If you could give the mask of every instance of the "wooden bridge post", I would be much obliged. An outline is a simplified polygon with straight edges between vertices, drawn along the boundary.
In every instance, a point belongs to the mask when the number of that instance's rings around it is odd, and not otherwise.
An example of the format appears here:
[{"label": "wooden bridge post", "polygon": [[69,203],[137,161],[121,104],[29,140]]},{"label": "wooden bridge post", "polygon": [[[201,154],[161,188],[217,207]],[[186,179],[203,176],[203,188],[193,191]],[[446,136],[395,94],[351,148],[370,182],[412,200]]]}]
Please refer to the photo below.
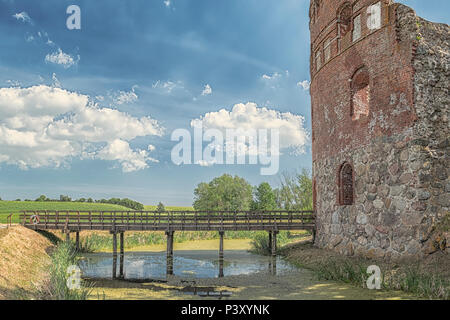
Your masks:
[{"label": "wooden bridge post", "polygon": [[70,243],[70,230],[66,230],[64,231],[66,236],[65,237],[66,239],[64,240],[68,243]]},{"label": "wooden bridge post", "polygon": [[116,279],[117,260],[117,234],[115,230],[113,232],[112,230],[113,240],[113,258],[112,275],[112,279]]},{"label": "wooden bridge post", "polygon": [[166,253],[167,258],[166,271],[167,276],[173,275],[173,253],[174,231],[168,231],[166,232],[167,238],[167,255]]},{"label": "wooden bridge post", "polygon": [[224,231],[219,231],[220,238],[219,253],[219,277],[224,277],[223,266],[224,268]]},{"label": "wooden bridge post", "polygon": [[122,280],[124,277],[124,232],[120,232],[120,263],[119,276]]},{"label": "wooden bridge post", "polygon": [[273,275],[276,275],[276,268],[277,248],[277,237],[278,231],[272,231],[271,251],[272,269],[271,271]]},{"label": "wooden bridge post", "polygon": [[268,238],[270,253],[272,253],[272,237],[273,233],[274,232],[270,231],[268,233],[269,238]]},{"label": "wooden bridge post", "polygon": [[80,244],[79,231],[77,231],[76,234],[76,239],[75,243],[76,249],[78,252],[80,249]]}]

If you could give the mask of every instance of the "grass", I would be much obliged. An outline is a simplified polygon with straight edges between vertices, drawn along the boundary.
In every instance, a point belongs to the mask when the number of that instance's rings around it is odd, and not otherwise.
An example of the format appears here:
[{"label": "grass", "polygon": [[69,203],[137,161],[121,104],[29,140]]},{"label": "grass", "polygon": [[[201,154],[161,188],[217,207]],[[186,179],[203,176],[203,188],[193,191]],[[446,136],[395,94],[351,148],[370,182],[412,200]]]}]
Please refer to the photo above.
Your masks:
[{"label": "grass", "polygon": [[[7,219],[8,215],[13,214],[12,221],[14,223],[19,223],[19,216],[22,211],[79,211],[83,213],[90,211],[96,212],[103,211],[133,211],[130,209],[119,205],[98,203],[63,202],[46,202],[24,201],[0,201],[0,223],[7,223]],[[187,207],[167,206],[166,211],[194,211],[193,207]],[[144,206],[144,211],[155,211],[157,206],[149,205]]]},{"label": "grass", "polygon": [[[85,231],[80,234],[80,251],[86,253],[106,251],[110,251],[112,247],[112,237],[108,232],[89,231]],[[166,242],[166,236],[164,232],[125,232],[124,245],[126,250],[136,249],[142,247],[165,244]],[[248,231],[227,231],[225,234],[225,239],[251,239],[253,248],[251,251],[256,253],[267,254],[268,251],[261,250],[258,246],[259,243],[264,243],[264,239],[268,238],[266,232]],[[174,232],[174,242],[179,243],[202,240],[213,240],[219,238],[219,233],[212,231],[198,231],[192,232],[186,231]],[[279,233],[277,239],[278,246],[282,246],[287,243],[297,240],[308,235],[307,231],[291,232],[284,232]],[[61,233],[56,232],[56,236],[61,236]]]},{"label": "grass", "polygon": [[[269,241],[269,236],[267,232],[255,232],[252,236],[252,252],[263,255],[270,255],[271,251]],[[309,236],[310,233],[307,231],[293,233],[289,231],[280,231],[277,236],[277,247],[281,247],[288,243],[293,241],[294,239],[298,240],[299,235],[301,237]]]},{"label": "grass", "polygon": [[130,209],[117,205],[110,204],[92,203],[64,202],[36,202],[32,201],[28,202],[22,201],[0,201],[0,223],[7,223],[7,216],[13,213],[12,222],[18,224],[21,211],[47,210],[52,211],[79,211],[83,212],[90,211],[130,211]]},{"label": "grass", "polygon": [[51,255],[51,263],[49,267],[49,278],[44,284],[39,287],[38,296],[39,299],[54,300],[86,300],[90,294],[92,286],[80,280],[81,289],[70,289],[68,286],[69,279],[68,268],[73,265],[77,266],[77,254],[72,245],[65,242],[60,242]]},{"label": "grass", "polygon": [[446,300],[450,299],[450,279],[436,267],[447,262],[435,262],[433,267],[418,263],[404,262],[400,263],[391,263],[356,257],[349,257],[341,256],[323,249],[314,248],[309,244],[303,244],[293,247],[287,248],[283,252],[290,262],[300,267],[309,269],[313,271],[318,280],[329,280],[341,282],[354,285],[360,287],[367,288],[367,280],[370,275],[367,272],[367,268],[371,265],[375,265],[379,266],[382,272],[381,290],[400,290],[404,292],[412,294],[418,297],[429,299],[441,299]]}]

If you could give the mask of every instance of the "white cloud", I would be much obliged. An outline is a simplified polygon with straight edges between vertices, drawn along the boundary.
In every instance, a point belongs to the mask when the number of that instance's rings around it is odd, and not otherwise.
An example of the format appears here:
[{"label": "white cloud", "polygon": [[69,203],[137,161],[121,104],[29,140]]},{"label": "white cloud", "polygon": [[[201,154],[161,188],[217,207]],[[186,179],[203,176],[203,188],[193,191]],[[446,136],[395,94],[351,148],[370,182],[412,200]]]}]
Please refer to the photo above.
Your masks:
[{"label": "white cloud", "polygon": [[27,12],[21,12],[13,15],[14,18],[23,22],[33,24],[33,22],[31,18],[30,17]]},{"label": "white cloud", "polygon": [[152,87],[153,89],[157,89],[163,92],[163,93],[170,94],[175,90],[178,89],[184,89],[184,86],[181,81],[174,82],[172,81],[161,81],[159,80],[153,84]]},{"label": "white cloud", "polygon": [[204,160],[200,160],[196,163],[199,165],[203,167],[207,167],[214,166],[212,165],[216,164],[216,161],[215,160],[209,161]]},{"label": "white cloud", "polygon": [[264,80],[270,80],[268,81],[273,80],[271,81],[279,79],[283,76],[280,73],[276,72],[271,75],[264,74],[261,78]]},{"label": "white cloud", "polygon": [[6,83],[12,87],[20,87],[21,85],[21,83],[19,81],[15,80],[6,80]]},{"label": "white cloud", "polygon": [[211,95],[212,93],[212,89],[210,85],[208,84],[206,84],[201,94],[202,96]]},{"label": "white cloud", "polygon": [[147,162],[159,162],[149,156],[149,152],[140,149],[134,150],[131,149],[128,142],[118,139],[109,142],[107,146],[99,151],[97,155],[98,159],[113,161],[117,161],[121,164],[123,172],[127,173],[142,170],[149,167]]},{"label": "white cloud", "polygon": [[309,140],[309,135],[303,124],[305,120],[303,116],[293,114],[288,112],[284,113],[274,110],[266,108],[260,108],[254,103],[249,102],[245,104],[236,104],[231,111],[223,109],[217,112],[210,112],[197,119],[191,120],[191,127],[197,127],[201,125],[206,129],[218,129],[223,132],[227,129],[237,129],[245,131],[248,130],[269,129],[279,129],[279,135],[280,149],[291,149],[298,154],[304,152],[304,148]]},{"label": "white cloud", "polygon": [[112,97],[115,104],[119,105],[132,103],[137,101],[138,99],[138,97],[136,93],[135,92],[136,86],[133,86],[131,90],[132,91],[120,91]]},{"label": "white cloud", "polygon": [[65,53],[60,49],[58,49],[58,51],[51,54],[47,54],[45,58],[46,63],[47,62],[56,64],[61,65],[66,69],[71,67],[79,62],[80,58],[80,55],[76,60],[70,55]]},{"label": "white cloud", "polygon": [[52,86],[57,88],[61,88],[61,84],[55,73],[53,73],[52,76]]},{"label": "white cloud", "polygon": [[[0,88],[0,162],[18,166],[23,169],[45,167],[59,167],[68,164],[72,158],[90,158],[116,161],[120,163],[124,172],[129,172],[143,169],[147,167],[147,162],[157,161],[149,157],[148,151],[139,149],[133,150],[128,143],[137,137],[152,136],[161,136],[163,131],[158,122],[150,117],[135,118],[125,113],[108,108],[103,108],[92,102],[89,96],[69,91],[59,88],[41,85],[28,88]],[[153,146],[147,150],[154,150]]]},{"label": "white cloud", "polygon": [[275,72],[271,75],[264,74],[261,76],[261,80],[269,87],[273,89],[279,88],[280,87],[280,83],[283,78],[283,76],[281,73]]},{"label": "white cloud", "polygon": [[166,7],[170,7],[172,3],[171,0],[164,0],[163,2]]},{"label": "white cloud", "polygon": [[303,88],[303,90],[307,91],[308,89],[309,91],[310,86],[310,82],[308,80],[304,80],[304,81],[299,82],[298,81],[297,86]]}]

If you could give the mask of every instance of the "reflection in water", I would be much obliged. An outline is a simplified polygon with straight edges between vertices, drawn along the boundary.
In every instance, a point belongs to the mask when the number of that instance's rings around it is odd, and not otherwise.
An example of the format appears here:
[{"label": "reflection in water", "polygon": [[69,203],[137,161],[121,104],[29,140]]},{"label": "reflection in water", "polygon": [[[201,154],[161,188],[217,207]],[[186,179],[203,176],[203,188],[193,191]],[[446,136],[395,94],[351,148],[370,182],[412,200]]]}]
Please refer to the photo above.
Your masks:
[{"label": "reflection in water", "polygon": [[[218,256],[218,251],[174,251],[174,275],[185,278],[217,278],[219,273]],[[125,252],[124,268],[125,278],[130,279],[166,279],[166,252]],[[245,275],[261,272],[270,272],[273,267],[272,257],[263,256],[252,254],[242,250],[235,250],[231,251],[225,251],[224,258],[224,276]],[[92,254],[85,254],[84,259],[80,261],[80,267],[83,273],[83,276],[95,278],[108,278],[112,276],[112,254],[108,253],[96,253]],[[294,270],[294,267],[280,258],[277,258],[276,265],[276,272],[279,274],[288,271]]]}]

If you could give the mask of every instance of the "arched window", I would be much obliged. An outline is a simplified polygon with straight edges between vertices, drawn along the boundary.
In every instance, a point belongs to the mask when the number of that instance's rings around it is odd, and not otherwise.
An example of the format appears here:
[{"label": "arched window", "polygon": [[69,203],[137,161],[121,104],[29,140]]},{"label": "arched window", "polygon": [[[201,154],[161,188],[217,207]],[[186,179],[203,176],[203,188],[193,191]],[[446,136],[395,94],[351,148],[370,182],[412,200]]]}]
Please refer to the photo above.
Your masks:
[{"label": "arched window", "polygon": [[369,74],[366,67],[362,67],[356,71],[352,78],[351,85],[352,98],[351,99],[351,112],[352,120],[358,120],[362,116],[368,116],[369,114],[370,95]]},{"label": "arched window", "polygon": [[352,8],[351,4],[348,2],[346,3],[345,3],[339,8],[338,13],[338,33],[340,37],[343,37],[351,30],[352,26]]},{"label": "arched window", "polygon": [[322,65],[322,62],[321,53],[320,49],[316,52],[315,57],[316,71],[319,71]]},{"label": "arched window", "polygon": [[321,4],[321,0],[313,0],[312,2],[311,0],[310,11],[310,19],[311,23],[315,23],[317,18],[319,14],[319,10],[322,3]]},{"label": "arched window", "polygon": [[343,163],[339,171],[339,205],[351,205],[354,203],[354,199],[353,176],[353,170],[352,166],[348,163]]}]

